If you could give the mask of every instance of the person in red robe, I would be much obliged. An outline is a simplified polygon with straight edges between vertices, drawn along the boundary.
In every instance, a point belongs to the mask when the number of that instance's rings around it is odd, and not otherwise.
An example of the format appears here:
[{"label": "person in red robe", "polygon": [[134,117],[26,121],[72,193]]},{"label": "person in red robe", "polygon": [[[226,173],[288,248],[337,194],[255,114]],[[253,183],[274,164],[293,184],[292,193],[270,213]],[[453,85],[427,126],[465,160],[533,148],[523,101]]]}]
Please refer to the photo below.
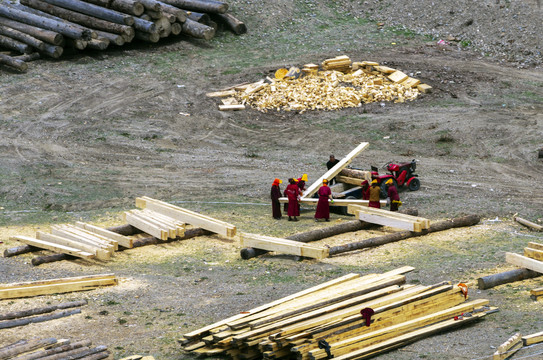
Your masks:
[{"label": "person in red robe", "polygon": [[298,198],[301,194],[300,190],[295,179],[289,178],[289,184],[285,190],[288,200],[288,221],[298,221],[297,216],[300,215],[298,203]]},{"label": "person in red robe", "polygon": [[[307,179],[308,179],[307,174],[303,174],[302,177],[301,177],[296,180],[297,182],[297,184],[301,192],[301,195],[303,195],[303,193],[306,189],[306,187],[305,187]],[[298,204],[299,212],[300,210],[300,204]]]},{"label": "person in red robe", "polygon": [[398,209],[401,204],[401,203],[397,189],[394,185],[394,183],[392,179],[390,179],[385,183],[388,187],[387,192],[389,200],[390,200],[390,211],[398,211]]},{"label": "person in red robe", "polygon": [[362,195],[362,199],[365,200],[369,200],[369,188],[370,188],[369,184],[367,180],[365,180],[361,183],[362,189],[361,188]]},{"label": "person in red robe", "polygon": [[271,196],[272,204],[272,214],[274,219],[278,220],[282,218],[282,216],[279,199],[281,196],[280,186],[279,186],[282,182],[279,178],[275,178],[273,183],[272,184],[270,196]]},{"label": "person in red robe", "polygon": [[319,199],[317,205],[315,216],[315,220],[318,221],[322,219],[329,222],[330,213],[329,204],[328,200],[330,199],[333,204],[333,198],[331,189],[328,186],[328,180],[324,179],[323,184],[319,189],[317,193],[318,193]]},{"label": "person in red robe", "polygon": [[369,207],[378,208],[380,208],[380,194],[381,190],[376,179],[372,180],[371,186],[369,190]]}]

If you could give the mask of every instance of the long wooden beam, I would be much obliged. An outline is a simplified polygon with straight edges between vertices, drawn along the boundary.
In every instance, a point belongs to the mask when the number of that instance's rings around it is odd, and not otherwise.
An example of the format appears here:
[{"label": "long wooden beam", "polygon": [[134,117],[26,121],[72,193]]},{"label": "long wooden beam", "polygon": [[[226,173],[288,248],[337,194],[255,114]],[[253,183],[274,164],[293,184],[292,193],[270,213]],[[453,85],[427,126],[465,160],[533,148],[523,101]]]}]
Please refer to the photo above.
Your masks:
[{"label": "long wooden beam", "polygon": [[54,252],[66,254],[75,256],[80,258],[89,259],[93,258],[96,256],[94,253],[83,251],[80,249],[72,247],[60,245],[55,243],[44,241],[26,236],[14,236],[9,239],[14,240],[22,242],[29,245],[43,249],[50,250]]},{"label": "long wooden beam", "polygon": [[348,212],[354,214],[359,220],[380,225],[389,226],[411,231],[420,232],[424,229],[428,229],[430,225],[430,221],[427,219],[408,215],[381,209],[366,207],[353,205],[349,205]]},{"label": "long wooden beam", "polygon": [[97,259],[102,260],[110,260],[111,255],[108,251],[95,246],[88,245],[80,242],[71,240],[63,237],[38,231],[36,233],[36,239],[49,242],[78,249],[82,251],[91,253],[95,254]]},{"label": "long wooden beam", "polygon": [[255,234],[242,233],[240,236],[240,245],[246,247],[251,247],[293,255],[322,259],[328,257],[328,248],[315,246],[300,242],[285,239],[263,236]]},{"label": "long wooden beam", "polygon": [[[353,199],[334,199],[333,204],[330,199],[328,201],[331,206],[341,206],[358,205],[367,207],[369,204],[369,200]],[[316,205],[319,199],[317,198],[301,198],[298,203]],[[280,197],[279,200],[282,203],[288,203],[288,198],[284,197]],[[386,206],[386,200],[379,200],[382,207]]]},{"label": "long wooden beam", "polygon": [[7,288],[0,289],[0,299],[7,299],[36,296],[41,295],[70,292],[91,290],[101,286],[117,285],[118,281],[117,277],[112,279],[93,279],[76,282],[60,283],[47,285],[27,286],[23,287]]},{"label": "long wooden beam", "polygon": [[81,222],[76,222],[76,226],[86,230],[97,234],[111,239],[115,241],[120,245],[126,248],[133,248],[133,239],[128,237],[93,225]]},{"label": "long wooden beam", "polygon": [[506,262],[517,266],[529,269],[535,271],[539,273],[543,273],[543,262],[526,257],[518,254],[507,252],[506,255]]}]

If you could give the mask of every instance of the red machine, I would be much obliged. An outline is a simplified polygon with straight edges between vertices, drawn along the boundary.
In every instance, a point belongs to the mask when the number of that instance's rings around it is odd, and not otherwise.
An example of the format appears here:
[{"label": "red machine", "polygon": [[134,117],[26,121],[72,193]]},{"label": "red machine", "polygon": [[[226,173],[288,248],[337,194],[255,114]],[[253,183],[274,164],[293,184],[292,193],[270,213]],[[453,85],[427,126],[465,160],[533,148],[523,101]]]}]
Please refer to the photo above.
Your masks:
[{"label": "red machine", "polygon": [[417,174],[415,174],[416,166],[416,159],[409,162],[396,164],[391,162],[384,165],[389,173],[381,175],[378,174],[378,168],[371,166],[371,172],[372,178],[377,180],[381,189],[381,198],[387,198],[387,187],[385,184],[388,179],[392,179],[398,190],[405,186],[411,191],[416,191],[420,189],[420,181]]}]

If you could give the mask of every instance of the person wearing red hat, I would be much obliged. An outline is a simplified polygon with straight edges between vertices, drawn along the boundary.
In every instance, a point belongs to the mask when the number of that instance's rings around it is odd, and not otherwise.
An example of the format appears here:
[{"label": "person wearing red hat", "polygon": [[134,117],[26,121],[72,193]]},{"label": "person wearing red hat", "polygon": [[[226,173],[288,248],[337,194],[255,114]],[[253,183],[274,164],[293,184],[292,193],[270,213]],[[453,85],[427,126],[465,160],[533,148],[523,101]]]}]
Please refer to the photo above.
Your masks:
[{"label": "person wearing red hat", "polygon": [[381,191],[379,186],[377,180],[373,179],[371,183],[371,186],[369,190],[369,207],[378,208],[380,208],[380,193]]},{"label": "person wearing red hat", "polygon": [[328,180],[323,178],[323,185],[319,188],[318,193],[319,199],[317,205],[315,216],[315,220],[318,221],[322,219],[329,222],[330,213],[329,204],[328,200],[330,199],[333,204],[333,198],[331,189],[328,186]]},{"label": "person wearing red hat", "polygon": [[362,195],[362,199],[365,200],[369,200],[369,195],[370,197],[369,191],[370,187],[368,182],[369,181],[365,180],[361,183],[362,188],[361,189]]},{"label": "person wearing red hat", "polygon": [[271,190],[272,210],[272,214],[274,219],[278,220],[282,218],[282,216],[279,199],[281,196],[280,186],[279,186],[282,182],[279,178],[275,178],[273,183],[272,184]]},{"label": "person wearing red hat", "polygon": [[398,211],[398,209],[401,204],[400,198],[397,189],[394,185],[394,183],[392,179],[388,179],[385,184],[388,186],[387,193],[390,200],[390,211]]},{"label": "person wearing red hat", "polygon": [[286,189],[285,192],[287,196],[288,200],[288,221],[298,221],[297,216],[301,215],[300,214],[298,203],[298,197],[302,194],[297,184],[297,179],[291,178],[289,180],[289,184]]}]

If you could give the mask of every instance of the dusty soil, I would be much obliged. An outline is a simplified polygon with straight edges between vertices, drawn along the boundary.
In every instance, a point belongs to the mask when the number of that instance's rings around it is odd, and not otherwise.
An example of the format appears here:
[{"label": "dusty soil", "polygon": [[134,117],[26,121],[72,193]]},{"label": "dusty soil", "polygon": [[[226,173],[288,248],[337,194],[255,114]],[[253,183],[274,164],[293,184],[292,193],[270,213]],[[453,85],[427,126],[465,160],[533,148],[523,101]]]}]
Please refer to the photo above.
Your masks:
[{"label": "dusty soil", "polygon": [[[370,141],[370,146],[352,165],[364,169],[391,161],[417,160],[422,190],[399,194],[406,206],[417,208],[422,216],[435,220],[477,212],[485,220],[478,226],[415,239],[316,262],[275,255],[245,262],[239,259],[239,244],[215,236],[124,251],[108,263],[64,262],[31,268],[31,254],[0,261],[0,283],[114,271],[122,278],[121,286],[84,293],[2,301],[0,312],[71,299],[90,299],[82,315],[59,321],[2,331],[0,345],[30,336],[91,337],[94,343],[109,345],[117,358],[134,353],[151,353],[158,359],[183,359],[175,340],[180,334],[348,272],[381,272],[407,264],[418,269],[408,280],[428,284],[445,280],[464,281],[512,268],[504,262],[504,251],[521,252],[528,241],[543,241],[541,236],[522,229],[508,219],[515,213],[535,221],[543,219],[543,161],[537,158],[537,150],[543,147],[543,72],[537,66],[541,61],[540,24],[536,2],[483,2],[492,16],[486,16],[459,2],[435,3],[423,2],[371,2],[357,6],[350,2],[334,5],[279,1],[271,5],[250,1],[231,1],[233,12],[246,21],[251,32],[241,38],[223,34],[211,42],[169,41],[160,46],[135,45],[122,50],[71,55],[57,61],[37,61],[25,76],[0,70],[0,200],[3,249],[18,244],[8,239],[13,234],[30,235],[55,223],[82,219],[106,226],[121,223],[119,211],[132,208],[135,196],[147,195],[186,206],[236,224],[242,230],[285,236],[322,225],[313,223],[311,209],[306,209],[299,224],[271,222],[267,204],[270,180],[308,173],[310,182],[321,175],[330,152],[340,158],[362,141]],[[402,70],[433,86],[434,91],[413,102],[401,104],[375,104],[334,112],[218,112],[216,100],[204,97],[204,93],[245,81],[256,81],[280,67],[320,61],[344,53],[356,60],[374,60]],[[474,293],[473,297],[485,297],[501,308],[500,314],[473,327],[428,339],[378,358],[387,359],[484,358],[516,331],[533,334],[543,328],[540,304],[530,302],[527,291],[542,284],[539,279]],[[347,235],[324,241],[330,245],[378,235],[378,230]],[[460,39],[449,46],[437,47],[434,40],[450,35]],[[470,13],[475,22],[454,32],[447,24],[458,27]],[[403,17],[409,5],[432,10]],[[495,43],[500,36],[490,18],[505,26],[503,42]],[[346,13],[375,20],[342,20]],[[387,21],[385,30],[379,30],[374,21]],[[508,15],[522,18],[522,30]],[[474,345],[474,337],[487,339],[484,345]],[[350,220],[333,214],[335,222]],[[419,31],[435,38],[417,36]],[[386,27],[405,25],[404,29]]]}]

